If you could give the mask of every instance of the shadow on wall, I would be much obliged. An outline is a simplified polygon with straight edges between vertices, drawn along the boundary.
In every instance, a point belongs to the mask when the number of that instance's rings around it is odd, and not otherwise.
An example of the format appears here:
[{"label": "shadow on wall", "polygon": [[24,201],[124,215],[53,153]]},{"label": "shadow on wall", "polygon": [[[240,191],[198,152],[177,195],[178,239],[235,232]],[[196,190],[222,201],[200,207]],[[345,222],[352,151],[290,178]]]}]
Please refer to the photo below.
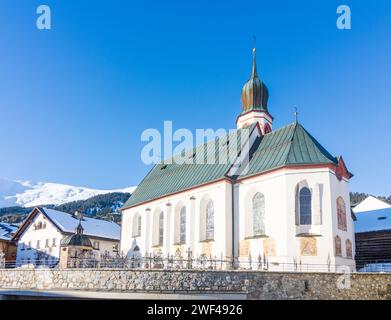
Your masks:
[{"label": "shadow on wall", "polygon": [[[32,248],[27,248],[21,252],[24,254],[20,256],[22,257],[17,256],[16,263],[14,263],[14,267],[37,267],[42,266],[49,267],[53,267],[57,266],[59,262],[59,258],[50,254],[50,253]],[[11,267],[13,266],[6,262],[6,267]]]}]

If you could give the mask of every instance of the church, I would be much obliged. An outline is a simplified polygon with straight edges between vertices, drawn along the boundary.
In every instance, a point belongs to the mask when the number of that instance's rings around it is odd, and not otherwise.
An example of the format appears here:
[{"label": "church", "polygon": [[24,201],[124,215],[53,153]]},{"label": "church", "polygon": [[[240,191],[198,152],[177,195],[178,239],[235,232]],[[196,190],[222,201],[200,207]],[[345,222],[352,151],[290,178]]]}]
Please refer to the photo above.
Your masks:
[{"label": "church", "polygon": [[[122,208],[121,251],[126,255],[136,245],[142,254],[158,253],[164,256],[180,253],[185,257],[190,250],[193,256],[219,257],[248,261],[249,257],[266,257],[271,266],[279,266],[297,263],[333,267],[348,266],[351,270],[355,270],[355,251],[353,217],[350,206],[349,181],[352,175],[348,170],[342,157],[334,157],[297,121],[278,129],[273,129],[273,119],[268,106],[269,91],[257,73],[256,52],[254,47],[251,77],[243,86],[241,94],[242,109],[236,120],[237,132],[196,147],[192,150],[193,156],[202,150],[209,149],[211,144],[219,145],[223,141],[231,146],[237,144],[236,138],[246,131],[248,137],[246,150],[239,148],[234,163],[202,164],[159,163],[152,168]],[[234,164],[245,155],[248,160],[245,171]]]}]

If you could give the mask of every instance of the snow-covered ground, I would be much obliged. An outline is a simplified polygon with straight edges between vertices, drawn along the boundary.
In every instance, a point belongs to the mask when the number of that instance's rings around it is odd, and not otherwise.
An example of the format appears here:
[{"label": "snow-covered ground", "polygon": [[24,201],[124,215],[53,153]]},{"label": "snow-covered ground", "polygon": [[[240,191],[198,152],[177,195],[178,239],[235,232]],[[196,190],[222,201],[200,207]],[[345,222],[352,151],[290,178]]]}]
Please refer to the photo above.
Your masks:
[{"label": "snow-covered ground", "polygon": [[4,207],[17,206],[29,207],[43,205],[56,205],[79,200],[84,200],[97,195],[115,192],[125,192],[132,193],[136,187],[130,187],[122,189],[108,190],[98,190],[81,187],[52,183],[25,181],[16,181],[0,178],[0,208]]}]

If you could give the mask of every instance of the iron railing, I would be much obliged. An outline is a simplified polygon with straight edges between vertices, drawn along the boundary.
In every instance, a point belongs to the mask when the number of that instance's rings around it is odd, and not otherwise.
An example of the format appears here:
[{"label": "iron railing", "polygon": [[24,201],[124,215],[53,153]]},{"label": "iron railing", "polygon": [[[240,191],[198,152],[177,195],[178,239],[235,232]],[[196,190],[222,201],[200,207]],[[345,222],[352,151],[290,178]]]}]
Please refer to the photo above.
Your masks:
[{"label": "iron railing", "polygon": [[[108,255],[69,257],[66,266],[68,268],[129,269],[180,269],[189,270],[193,269],[208,270],[233,270],[295,272],[346,272],[347,270],[361,272],[391,272],[391,262],[383,261],[368,261],[363,264],[357,265],[356,270],[351,266],[343,266],[331,264],[329,258],[325,259],[325,263],[313,263],[303,262],[301,257],[271,257],[263,256],[251,257],[229,258],[203,255],[193,256],[189,251],[186,257],[179,255],[166,255],[151,253],[147,253],[143,256],[130,256],[118,255],[112,256]],[[6,261],[0,258],[0,268],[60,268],[60,264],[58,259],[39,259],[23,261]]]}]

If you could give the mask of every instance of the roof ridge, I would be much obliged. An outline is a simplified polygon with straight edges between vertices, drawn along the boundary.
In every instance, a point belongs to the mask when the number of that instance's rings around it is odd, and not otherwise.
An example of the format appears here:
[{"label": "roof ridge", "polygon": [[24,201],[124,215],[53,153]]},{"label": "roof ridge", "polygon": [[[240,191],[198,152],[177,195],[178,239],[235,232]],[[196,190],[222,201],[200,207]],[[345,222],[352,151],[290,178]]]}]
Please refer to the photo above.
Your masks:
[{"label": "roof ridge", "polygon": [[287,143],[288,145],[289,143],[289,148],[287,154],[283,163],[285,165],[287,164],[289,156],[292,150],[292,146],[295,135],[295,133],[297,129],[298,125],[300,125],[298,121],[291,123],[290,126],[293,126],[292,135]]}]

